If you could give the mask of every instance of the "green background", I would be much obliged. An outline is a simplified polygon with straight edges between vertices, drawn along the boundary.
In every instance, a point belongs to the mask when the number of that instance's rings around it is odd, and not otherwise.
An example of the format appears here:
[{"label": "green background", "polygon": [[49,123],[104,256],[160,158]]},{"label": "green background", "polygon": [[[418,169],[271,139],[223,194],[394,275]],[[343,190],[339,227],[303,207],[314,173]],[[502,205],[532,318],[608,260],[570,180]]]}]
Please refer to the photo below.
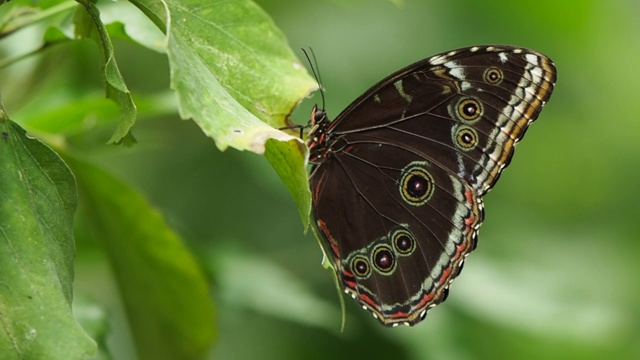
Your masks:
[{"label": "green background", "polygon": [[[346,299],[346,328],[341,332],[340,304],[331,274],[320,266],[322,254],[313,236],[304,236],[296,206],[283,184],[262,156],[234,150],[220,152],[193,122],[181,120],[171,111],[162,116],[145,115],[133,129],[139,144],[129,149],[104,145],[112,127],[71,139],[85,154],[145,194],[189,244],[210,277],[219,337],[211,352],[211,359],[339,359],[343,358],[446,359],[640,359],[639,241],[640,127],[639,75],[640,43],[640,4],[636,1],[405,1],[399,7],[388,1],[258,1],[287,36],[293,49],[314,47],[326,92],[326,107],[331,119],[377,80],[410,63],[449,49],[480,44],[511,44],[535,49],[554,59],[559,73],[555,92],[536,123],[531,128],[497,187],[485,198],[486,218],[480,233],[478,248],[468,259],[446,302],[429,312],[427,319],[415,327],[384,328],[350,299]],[[107,343],[114,359],[132,358],[131,341],[107,262],[93,243],[78,236],[75,301],[100,301],[110,320]],[[169,84],[166,57],[123,41],[115,41],[116,53],[123,76],[135,96],[162,94]],[[73,74],[90,74],[98,68],[79,71],[78,66],[99,55],[88,45],[74,48],[78,63],[53,64],[43,69],[74,82]],[[304,102],[292,117],[299,123],[307,123],[311,106],[320,100],[318,96]],[[12,96],[29,96],[29,89],[18,88]]]}]

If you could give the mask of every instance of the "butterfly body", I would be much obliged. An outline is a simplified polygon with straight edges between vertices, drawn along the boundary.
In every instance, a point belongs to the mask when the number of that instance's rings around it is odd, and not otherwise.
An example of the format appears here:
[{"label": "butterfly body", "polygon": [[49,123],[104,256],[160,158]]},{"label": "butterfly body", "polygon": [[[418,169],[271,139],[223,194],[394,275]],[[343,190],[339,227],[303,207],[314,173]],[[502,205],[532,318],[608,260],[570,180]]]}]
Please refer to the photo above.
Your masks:
[{"label": "butterfly body", "polygon": [[523,136],[530,123],[536,118],[551,94],[556,78],[554,65],[546,56],[530,50],[506,46],[478,46],[451,51],[422,60],[391,75],[372,87],[344,110],[333,122],[329,121],[324,110],[314,109],[307,142],[312,166],[310,178],[314,216],[343,289],[384,324],[390,326],[401,324],[413,325],[425,318],[427,310],[445,300],[451,282],[459,273],[466,257],[476,246],[478,230],[484,218],[482,197],[496,182],[501,172],[510,162],[515,145]]}]

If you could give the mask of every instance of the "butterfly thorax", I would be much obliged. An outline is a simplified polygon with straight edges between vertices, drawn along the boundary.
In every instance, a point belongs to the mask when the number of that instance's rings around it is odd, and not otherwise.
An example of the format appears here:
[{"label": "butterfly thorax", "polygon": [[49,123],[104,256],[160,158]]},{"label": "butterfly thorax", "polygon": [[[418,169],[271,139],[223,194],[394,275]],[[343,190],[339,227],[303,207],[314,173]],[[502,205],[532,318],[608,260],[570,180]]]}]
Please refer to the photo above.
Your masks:
[{"label": "butterfly thorax", "polygon": [[311,118],[310,122],[311,128],[307,136],[307,144],[310,154],[309,162],[315,165],[322,163],[328,156],[330,149],[329,147],[330,143],[327,138],[327,132],[331,123],[327,116],[326,112],[317,108],[315,105],[311,114]]}]

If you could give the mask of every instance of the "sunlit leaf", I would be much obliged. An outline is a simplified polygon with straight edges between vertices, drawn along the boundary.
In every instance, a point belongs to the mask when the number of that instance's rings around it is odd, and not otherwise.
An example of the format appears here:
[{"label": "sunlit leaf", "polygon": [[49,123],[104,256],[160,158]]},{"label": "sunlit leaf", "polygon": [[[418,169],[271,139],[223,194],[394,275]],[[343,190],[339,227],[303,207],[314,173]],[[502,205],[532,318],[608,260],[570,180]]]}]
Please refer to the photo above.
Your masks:
[{"label": "sunlit leaf", "polygon": [[193,119],[207,135],[213,138],[219,148],[223,150],[229,146],[242,150],[249,150],[260,154],[265,152],[265,143],[271,138],[287,144],[270,143],[271,148],[267,156],[298,204],[299,211],[306,225],[308,219],[310,199],[306,177],[302,176],[306,159],[305,147],[292,144],[301,140],[275,128],[284,126],[286,117],[297,103],[317,86],[287,45],[285,38],[264,11],[251,1],[247,0],[201,2],[196,0],[159,2],[155,1],[135,0],[134,3],[159,24],[167,32],[167,51],[170,61],[172,86],[178,94],[181,117]]}]

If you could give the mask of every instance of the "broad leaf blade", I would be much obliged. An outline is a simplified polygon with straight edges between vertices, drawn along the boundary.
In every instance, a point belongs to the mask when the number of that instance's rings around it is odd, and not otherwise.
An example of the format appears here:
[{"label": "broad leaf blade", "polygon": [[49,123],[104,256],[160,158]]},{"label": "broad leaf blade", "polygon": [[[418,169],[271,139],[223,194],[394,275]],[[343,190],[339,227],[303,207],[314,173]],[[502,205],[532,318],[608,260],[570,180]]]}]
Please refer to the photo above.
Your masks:
[{"label": "broad leaf blade", "polygon": [[196,0],[167,1],[133,0],[132,2],[150,17],[167,35],[167,52],[170,59],[172,86],[178,94],[180,113],[183,118],[192,118],[206,134],[214,139],[218,147],[223,150],[229,146],[262,154],[268,139],[274,139],[284,143],[270,142],[267,157],[278,173],[296,201],[304,224],[308,223],[310,200],[305,170],[307,156],[305,147],[292,144],[302,140],[275,129],[285,125],[286,117],[297,103],[317,86],[287,45],[285,38],[262,9],[249,0],[220,1],[210,1],[205,4]]},{"label": "broad leaf blade", "polygon": [[84,211],[78,220],[87,221],[94,230],[93,237],[104,247],[116,278],[140,359],[201,359],[215,339],[214,312],[204,274],[177,234],[170,229],[160,214],[138,193],[100,169],[70,157],[68,161],[77,177]]},{"label": "broad leaf blade", "polygon": [[73,220],[76,207],[76,190],[74,177],[58,155],[38,140],[27,137],[24,130],[6,118],[1,118],[0,123],[0,321],[0,352],[3,358],[30,359],[58,359],[85,358],[95,353],[96,344],[73,318],[71,307],[75,245],[73,235]]},{"label": "broad leaf blade", "polygon": [[296,138],[271,128],[284,126],[286,117],[300,100],[317,86],[288,47],[284,37],[264,11],[252,2],[247,0],[209,2],[205,5],[195,0],[184,1],[167,1],[171,21],[168,27],[168,50],[172,71],[172,85],[179,95],[183,117],[194,119],[208,136],[213,137],[219,148],[224,149],[228,146],[260,153],[264,152],[264,144],[268,139],[289,140]]}]

